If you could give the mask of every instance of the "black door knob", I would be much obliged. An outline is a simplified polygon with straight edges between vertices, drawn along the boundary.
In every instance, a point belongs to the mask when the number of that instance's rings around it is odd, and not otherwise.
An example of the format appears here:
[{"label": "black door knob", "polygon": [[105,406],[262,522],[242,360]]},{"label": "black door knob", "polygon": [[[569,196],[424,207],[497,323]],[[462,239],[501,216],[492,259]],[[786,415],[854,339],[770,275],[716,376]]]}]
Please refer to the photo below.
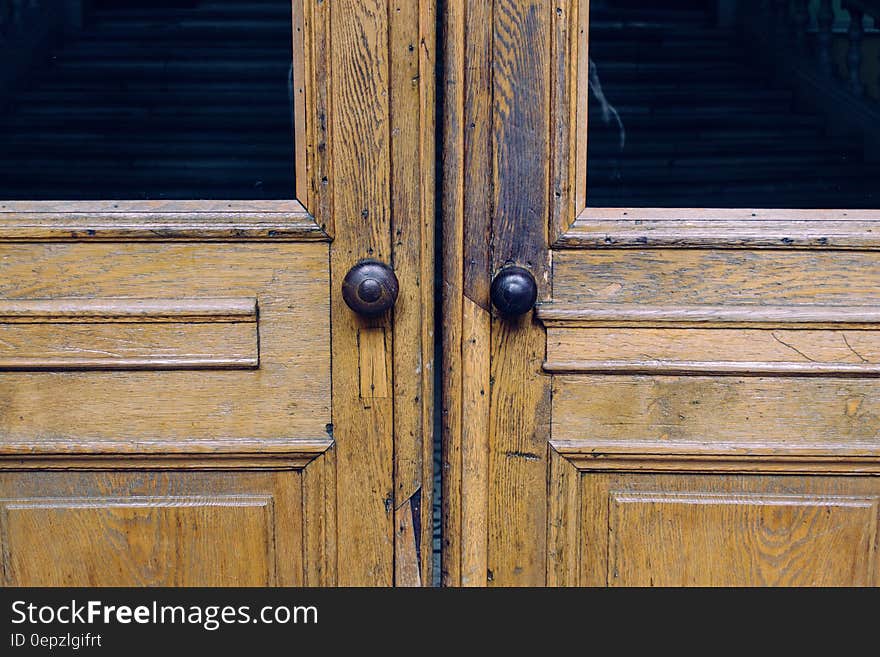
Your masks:
[{"label": "black door knob", "polygon": [[492,302],[501,315],[508,317],[517,317],[530,311],[535,305],[537,298],[537,284],[533,275],[526,269],[516,266],[507,266],[497,273],[492,282],[490,293]]},{"label": "black door knob", "polygon": [[343,280],[342,287],[343,298],[347,305],[357,314],[368,317],[374,317],[382,314],[389,310],[396,302],[399,290],[398,280],[394,272],[387,264],[371,259],[363,259],[352,267]]}]

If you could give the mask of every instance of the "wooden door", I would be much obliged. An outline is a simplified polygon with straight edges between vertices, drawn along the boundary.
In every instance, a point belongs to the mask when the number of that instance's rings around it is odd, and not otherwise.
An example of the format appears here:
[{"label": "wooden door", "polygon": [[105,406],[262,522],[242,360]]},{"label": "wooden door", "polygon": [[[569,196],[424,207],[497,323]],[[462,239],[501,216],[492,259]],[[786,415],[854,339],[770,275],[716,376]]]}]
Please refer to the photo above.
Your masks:
[{"label": "wooden door", "polygon": [[[286,21],[269,26],[294,42],[290,92],[295,124],[295,175],[288,200],[195,200],[172,195],[169,199],[31,200],[25,195],[0,202],[0,528],[4,585],[417,585],[431,582],[431,459],[433,240],[433,2],[294,0]],[[394,309],[369,319],[353,312],[342,299],[342,278],[366,257],[389,264],[400,284]],[[157,39],[196,29],[202,49],[229,47],[211,40],[212,29],[220,36],[225,13],[213,2],[186,2],[171,27],[149,27]],[[95,54],[99,31],[72,38],[76,50],[56,70],[82,71],[85,51],[107,79],[122,64]],[[200,66],[198,83],[211,88],[211,72],[178,47],[162,67]],[[101,24],[151,24],[143,6]],[[174,110],[189,92],[156,96],[154,114]],[[174,124],[184,141],[201,121],[180,112]],[[225,96],[204,96],[203,107],[220,113]],[[204,7],[214,12],[208,21],[190,14]],[[247,61],[240,68],[255,77],[263,71]],[[126,56],[139,57],[146,42],[136,42]],[[261,22],[275,10],[255,3]],[[290,122],[282,101],[277,123]],[[70,177],[84,173],[68,162]],[[36,86],[25,93],[50,95]],[[212,173],[199,175],[210,187]]]},{"label": "wooden door", "polygon": [[[589,92],[593,51],[588,0],[495,0],[485,3],[452,3],[442,18],[445,69],[443,133],[444,311],[444,580],[448,585],[877,585],[880,506],[878,394],[880,297],[878,210],[785,209],[805,191],[819,190],[823,182],[792,179],[790,187],[763,195],[762,205],[705,209],[712,205],[650,208],[639,200],[669,191],[683,172],[652,188],[634,186],[616,199],[619,207],[595,207],[588,195],[588,122],[602,119],[597,94]],[[527,269],[537,283],[536,310],[507,318],[492,303],[491,284],[512,265]],[[638,66],[597,66],[598,73],[652,70],[651,94],[688,94],[661,86],[666,57],[676,46],[657,41],[644,47]],[[704,68],[697,77],[717,86],[712,67],[731,80],[735,75],[713,59],[715,45],[703,39],[685,57]],[[715,200],[723,197],[725,179],[742,174],[743,165],[725,171],[716,161],[702,166],[718,179]],[[632,136],[671,117],[643,114],[630,121]],[[649,14],[626,19],[646,30],[657,18],[655,2]],[[798,115],[778,122],[785,129],[814,120]],[[624,125],[633,114],[620,107]],[[870,199],[859,208],[880,208]]]}]

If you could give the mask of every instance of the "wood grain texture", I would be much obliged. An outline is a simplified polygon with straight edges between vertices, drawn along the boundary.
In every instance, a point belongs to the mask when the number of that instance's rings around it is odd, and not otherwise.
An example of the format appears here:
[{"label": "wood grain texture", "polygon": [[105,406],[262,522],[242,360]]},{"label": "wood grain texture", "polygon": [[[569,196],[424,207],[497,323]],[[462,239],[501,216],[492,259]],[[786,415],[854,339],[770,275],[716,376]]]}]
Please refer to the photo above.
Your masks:
[{"label": "wood grain texture", "polygon": [[880,211],[874,210],[771,209],[609,208],[586,208],[554,244],[554,248],[684,248],[859,249],[877,250],[880,246]]},{"label": "wood grain texture", "polygon": [[[330,137],[330,130],[333,122],[332,87],[333,73],[330,54],[333,41],[330,20],[330,3],[313,0],[302,0],[304,68],[303,105],[311,110],[303,113],[303,120],[295,122],[305,130],[305,165],[306,197],[301,200],[315,218],[315,222],[331,239],[335,234],[335,219],[333,211],[333,191],[331,187],[333,144]],[[294,78],[296,90],[295,103],[299,101],[299,86]],[[294,25],[297,21],[297,8],[294,4]],[[298,168],[296,172],[298,184],[300,177]]]},{"label": "wood grain texture", "polygon": [[790,305],[876,306],[880,301],[880,262],[871,252],[845,251],[688,250],[621,250],[603,251],[559,251],[554,253],[554,303],[577,305],[594,302],[651,306]]},{"label": "wood grain texture", "polygon": [[554,376],[553,440],[608,439],[733,443],[739,442],[775,445],[869,443],[877,438],[880,407],[876,402],[880,388],[876,379],[810,378],[631,376],[584,375],[571,376]]},{"label": "wood grain texture", "polygon": [[[862,306],[801,304],[779,305],[754,304],[744,305],[716,305],[669,306],[645,304],[601,303],[565,304],[547,303],[540,306],[536,313],[539,319],[554,330],[558,327],[580,327],[593,329],[599,327],[653,329],[721,329],[744,328],[804,330],[802,329],[874,329],[880,321],[880,307],[869,305]],[[554,336],[563,334],[557,330]]]},{"label": "wood grain texture", "polygon": [[[395,510],[400,519],[396,524],[395,543],[396,585],[430,585],[433,577],[432,564],[433,413],[434,341],[434,215],[435,49],[436,10],[434,0],[418,2],[393,0],[390,13],[391,83],[391,119],[393,123],[391,142],[393,265],[398,278],[412,284],[404,284],[394,310],[394,332],[404,338],[394,341],[394,456]],[[418,514],[417,523],[411,512]]]},{"label": "wood grain texture", "polygon": [[[875,552],[878,498],[833,496],[702,493],[633,493],[612,491],[610,496],[608,584],[618,586],[732,586],[741,585],[792,586],[875,585]],[[646,535],[652,536],[650,550],[641,538]]]},{"label": "wood grain texture", "polygon": [[489,445],[490,378],[489,355],[486,346],[489,339],[491,317],[482,308],[465,297],[463,301],[462,346],[462,371],[468,374],[463,379],[461,388],[462,422],[461,432],[462,448],[461,497],[462,501],[461,560],[461,586],[485,586],[488,566],[488,519],[490,488],[489,469],[490,450]]},{"label": "wood grain texture", "polygon": [[[552,43],[568,44],[567,7],[559,19],[556,4],[548,1],[522,3],[500,0],[489,3],[448,3],[442,15],[444,82],[442,89],[444,276],[443,395],[444,547],[443,580],[446,585],[523,584],[543,582],[545,575],[546,499],[541,482],[546,482],[546,443],[549,414],[549,388],[540,371],[545,339],[541,326],[529,318],[513,324],[497,319],[490,321],[489,287],[493,273],[510,262],[529,268],[539,281],[542,298],[550,298],[548,240],[550,213],[551,103],[554,99],[550,74],[561,62],[551,54]],[[489,404],[480,391],[489,383]],[[483,548],[484,522],[488,538]]]},{"label": "wood grain texture", "polygon": [[[103,317],[107,320],[86,331],[87,324],[50,324],[44,336],[65,339],[57,348],[76,348],[75,334],[84,340],[113,341],[105,346],[119,347],[121,338],[134,339],[144,327],[176,327],[171,323],[143,324],[152,312],[158,318],[196,320],[210,315],[208,323],[190,323],[179,339],[212,335],[193,327],[228,327],[237,325],[213,321],[247,313],[245,326],[253,328],[255,298],[260,308],[260,368],[245,371],[232,370],[141,372],[134,371],[10,372],[3,374],[2,403],[5,410],[0,419],[4,444],[40,451],[39,444],[116,442],[173,443],[240,438],[262,440],[318,439],[326,436],[330,393],[327,247],[320,244],[167,244],[58,243],[7,246],[0,249],[0,295],[12,315],[54,315],[53,322],[79,313],[82,320]],[[226,335],[222,330],[215,341],[197,345],[195,353],[224,357]],[[244,303],[212,305],[223,295],[251,299]],[[38,324],[8,324],[12,327],[41,328]],[[177,303],[174,299],[202,299],[191,303]]]},{"label": "wood grain texture", "polygon": [[45,473],[40,475],[6,474],[0,480],[0,535],[5,585],[90,586],[296,585],[303,583],[302,484],[299,472],[280,473]]},{"label": "wood grain texture", "polygon": [[586,180],[586,163],[588,84],[588,62],[589,0],[557,0],[554,8],[550,47],[551,132],[550,161],[550,242],[557,245],[561,236],[568,233],[574,219],[585,206]]},{"label": "wood grain texture", "polygon": [[360,396],[365,408],[371,407],[375,400],[388,399],[391,395],[389,357],[387,346],[388,342],[384,326],[363,328],[358,331],[358,356],[359,388]]},{"label": "wood grain texture", "polygon": [[440,366],[441,400],[440,417],[441,439],[441,504],[440,577],[442,586],[457,586],[461,580],[462,526],[461,522],[462,432],[462,341],[464,260],[464,133],[463,129],[465,57],[464,49],[465,11],[466,2],[447,3],[438,14],[438,67],[442,82],[438,87],[440,146],[439,209],[442,246],[439,268],[442,284],[440,288],[441,313],[445,320],[438,328],[442,346]]},{"label": "wood grain texture", "polygon": [[139,325],[101,324],[16,324],[0,325],[0,371],[142,370],[233,369],[253,369],[259,366],[257,324],[244,322],[231,323],[181,324],[168,323]]},{"label": "wood grain texture", "polygon": [[875,444],[854,442],[820,443],[815,441],[803,443],[741,440],[736,442],[704,441],[656,441],[632,439],[618,440],[555,440],[551,441],[553,449],[581,471],[599,472],[612,471],[641,472],[716,472],[750,474],[762,473],[785,474],[838,474],[851,475],[880,474],[880,450]]},{"label": "wood grain texture", "polygon": [[[511,262],[530,270],[538,282],[540,300],[549,296],[549,252],[547,248],[549,219],[550,103],[550,46],[554,2],[519,2],[499,0],[494,3],[493,24],[493,186],[494,198],[493,227],[493,270]],[[541,326],[528,316],[512,321],[495,318],[492,322],[489,481],[493,482],[489,511],[489,577],[494,585],[541,585],[545,580],[547,436],[550,410],[549,381],[539,373],[545,349],[545,337]]]},{"label": "wood grain texture", "polygon": [[335,448],[331,445],[323,454],[322,458],[314,460],[307,465],[302,473],[303,483],[302,515],[303,519],[304,571],[303,585],[312,587],[317,586],[334,586],[337,580],[336,513],[336,487]]},{"label": "wood grain texture", "polygon": [[253,239],[279,241],[327,241],[328,235],[299,201],[151,201],[67,201],[63,202],[39,201],[8,201],[0,203],[0,242],[20,242],[73,240],[78,241],[166,241],[178,239],[223,240]]},{"label": "wood grain texture", "polygon": [[456,117],[460,123],[461,137],[461,160],[455,163],[448,161],[447,166],[461,167],[461,186],[463,221],[463,292],[465,297],[486,311],[490,311],[489,288],[493,271],[492,248],[492,229],[494,209],[497,203],[492,191],[496,189],[494,180],[486,178],[493,168],[495,131],[493,127],[494,105],[493,36],[492,27],[497,9],[495,2],[463,2],[461,22],[456,39],[462,50],[457,82],[461,87],[461,114]]},{"label": "wood grain texture", "polygon": [[[337,517],[338,583],[342,585],[392,585],[394,581],[394,441],[392,397],[373,399],[368,406],[362,402],[357,366],[366,357],[359,352],[358,333],[363,328],[381,328],[386,333],[385,351],[393,353],[393,333],[390,317],[364,321],[351,312],[342,299],[340,282],[356,261],[369,256],[390,263],[392,255],[390,58],[390,2],[379,0],[344,0],[327,9],[332,40],[329,46],[331,124],[328,138],[332,155],[330,181],[336,234],[331,249],[332,286],[331,291],[333,387],[333,428],[336,447],[338,513]],[[389,380],[383,385],[391,391],[394,382]],[[390,367],[385,376],[393,376]]]},{"label": "wood grain texture", "polygon": [[453,3],[447,3],[441,17],[444,82],[442,89],[442,222],[444,231],[443,278],[443,466],[444,516],[442,580],[445,586],[484,586],[487,582],[488,445],[490,318],[489,288],[493,269],[491,235],[495,200],[492,174],[495,142],[493,88],[493,22],[497,9],[493,3]]},{"label": "wood grain texture", "polygon": [[420,207],[421,234],[419,242],[420,274],[419,280],[421,324],[420,329],[421,341],[419,348],[421,355],[421,430],[418,436],[421,448],[421,478],[420,509],[421,534],[416,536],[420,543],[421,581],[424,586],[434,586],[434,476],[435,414],[440,411],[435,406],[436,370],[437,330],[435,323],[438,293],[436,284],[437,221],[436,193],[437,129],[437,30],[438,24],[436,0],[422,2],[419,14],[420,94],[420,114],[422,119],[419,143],[421,184]]},{"label": "wood grain texture", "polygon": [[309,100],[313,100],[314,93],[311,88],[315,83],[313,54],[310,48],[314,38],[311,32],[312,22],[307,19],[306,0],[291,0],[292,24],[291,28],[292,44],[292,92],[295,159],[295,176],[296,198],[301,200],[307,206],[314,207],[310,198],[310,172],[311,167],[308,161],[314,154],[314,143],[311,139],[314,121],[314,117],[307,119],[308,114],[307,109]]},{"label": "wood grain texture", "polygon": [[[335,514],[325,530],[334,534],[325,544],[330,556],[326,579],[342,585],[417,585],[431,582],[431,496],[433,465],[430,456],[433,394],[434,110],[434,0],[407,3],[396,0],[326,2],[312,0],[306,4],[306,21],[311,23],[314,76],[319,81],[307,95],[317,114],[313,132],[314,153],[311,159],[315,217],[334,239],[330,249],[331,281],[333,434],[336,446],[328,452],[335,470]],[[393,265],[401,285],[397,305],[388,316],[367,320],[355,316],[342,301],[340,283],[350,268],[362,258],[373,258]],[[399,531],[397,522],[408,504],[413,523]]]},{"label": "wood grain texture", "polygon": [[53,299],[0,301],[0,370],[64,370],[87,369],[142,370],[189,369],[243,369],[259,367],[259,355],[256,299],[149,300],[145,299]]},{"label": "wood grain texture", "polygon": [[[83,498],[58,499],[45,502],[13,501],[3,505],[8,535],[7,548],[12,556],[8,576],[12,582],[28,582],[34,585],[71,585],[76,577],[94,586],[139,580],[181,583],[211,581],[215,584],[265,586],[275,585],[273,541],[268,531],[274,522],[270,498],[214,495],[210,497]],[[147,564],[168,570],[170,581],[151,573],[124,572]],[[178,554],[168,553],[173,544],[169,539],[183,543],[187,546]],[[115,534],[123,534],[128,540],[120,546],[108,541]],[[120,563],[119,551],[131,553],[131,563]],[[50,541],[30,542],[41,534],[52,536]],[[121,572],[102,566],[115,563],[126,569]],[[139,536],[143,531],[140,527],[149,527],[148,536]],[[32,558],[39,551],[42,560]]]},{"label": "wood grain texture", "polygon": [[551,372],[661,373],[671,374],[684,373],[747,374],[776,376],[801,375],[876,376],[880,372],[880,335],[876,330],[748,329],[695,329],[610,328],[606,329],[560,329],[548,331],[548,359],[543,368]]},{"label": "wood grain texture", "polygon": [[580,533],[582,529],[581,514],[581,475],[568,457],[564,456],[555,449],[550,449],[550,459],[548,505],[547,572],[547,587],[578,586],[581,564],[581,548]]},{"label": "wood grain texture", "polygon": [[[9,499],[28,499],[45,490],[60,499],[120,499],[139,494],[156,502],[147,523],[131,531],[140,553],[119,555],[123,570],[95,583],[241,583],[385,585],[429,582],[431,569],[431,448],[433,315],[434,1],[407,3],[382,0],[333,2],[294,0],[292,22],[297,201],[261,202],[188,201],[12,202],[0,204],[0,241],[17,243],[0,252],[1,299],[179,299],[254,298],[259,305],[260,367],[248,372],[50,372],[9,374],[0,393],[2,494]],[[164,499],[222,499],[265,493],[270,477],[275,522],[284,539],[275,540],[276,573],[264,579],[259,556],[232,575],[196,568],[185,582],[173,555],[175,522],[194,524],[177,545],[196,545],[195,528],[203,528],[202,552],[231,552],[237,525],[256,528],[258,521],[207,511],[179,511]],[[401,279],[400,305],[392,315],[367,322],[351,315],[337,286],[353,263],[366,256],[392,263]],[[147,324],[133,311],[111,318],[88,311],[89,321],[75,326],[128,331],[167,330],[203,331],[201,348],[219,354],[219,331],[241,324],[257,328],[235,308],[230,317],[184,314],[180,308],[166,308],[169,318]],[[65,522],[72,533],[90,522],[103,541],[115,540],[105,517],[117,517],[116,502],[107,502],[108,512]],[[152,572],[146,560],[155,552],[167,556],[168,571]],[[409,509],[412,523],[401,532],[395,530],[395,510]],[[111,551],[96,539],[95,559]],[[359,364],[370,365],[367,379],[357,374]],[[331,245],[289,243],[334,239]],[[245,544],[259,549],[258,538]]]},{"label": "wood grain texture", "polygon": [[872,477],[752,476],[724,475],[597,473],[584,472],[580,477],[578,502],[566,502],[573,514],[579,507],[581,523],[577,530],[580,557],[577,563],[551,562],[547,567],[560,569],[566,585],[628,585],[654,586],[715,585],[834,586],[877,585],[877,552],[878,480]]}]

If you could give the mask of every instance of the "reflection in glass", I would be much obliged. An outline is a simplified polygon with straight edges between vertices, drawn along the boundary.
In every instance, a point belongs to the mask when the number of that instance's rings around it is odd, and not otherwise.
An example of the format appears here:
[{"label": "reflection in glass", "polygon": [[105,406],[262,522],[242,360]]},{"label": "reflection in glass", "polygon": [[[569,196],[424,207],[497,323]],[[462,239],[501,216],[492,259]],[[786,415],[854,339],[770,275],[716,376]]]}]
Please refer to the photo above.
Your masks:
[{"label": "reflection in glass", "polygon": [[874,16],[854,8],[866,4],[880,9],[880,3],[821,0],[782,2],[754,0],[616,0],[592,3],[590,25],[590,76],[587,205],[594,207],[880,208],[880,32],[874,28]]},{"label": "reflection in glass", "polygon": [[0,71],[0,199],[290,199],[294,197],[294,160],[290,77],[292,56],[290,0],[250,2],[220,0],[94,0],[81,15],[65,15],[55,0],[31,1],[19,17],[0,18],[0,54],[5,55]]}]

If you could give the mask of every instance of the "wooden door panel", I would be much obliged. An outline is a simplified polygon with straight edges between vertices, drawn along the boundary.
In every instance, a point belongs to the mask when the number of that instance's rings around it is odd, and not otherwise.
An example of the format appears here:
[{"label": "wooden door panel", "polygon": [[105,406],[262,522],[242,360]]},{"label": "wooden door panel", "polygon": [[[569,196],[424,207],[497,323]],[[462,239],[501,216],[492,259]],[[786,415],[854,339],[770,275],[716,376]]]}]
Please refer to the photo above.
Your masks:
[{"label": "wooden door panel", "polygon": [[5,583],[11,585],[285,585],[333,583],[335,576],[335,475],[330,408],[330,312],[328,245],[321,243],[53,242],[0,246],[0,332],[3,336],[0,486]]},{"label": "wooden door panel", "polygon": [[[270,586],[327,583],[323,575],[329,568],[321,541],[326,533],[323,480],[300,470],[285,471],[192,473],[170,472],[96,472],[24,474],[7,472],[0,481],[0,526],[3,542],[3,573],[5,585],[63,586]],[[319,495],[323,503],[313,503]]]},{"label": "wooden door panel", "polygon": [[737,443],[771,446],[777,444],[824,445],[871,444],[877,434],[877,419],[880,415],[880,381],[873,379],[806,377],[727,376],[723,377],[691,376],[570,374],[555,376],[553,384],[553,440],[577,440],[587,437],[598,440],[646,440],[718,443]]},{"label": "wooden door panel", "polygon": [[[691,279],[694,254],[687,258],[678,256],[680,269],[668,270],[662,253],[633,259],[639,270],[631,272],[620,259],[619,286],[586,274],[574,296],[543,305],[536,313],[547,329],[546,371],[553,374],[548,576],[552,583],[627,586],[874,585],[878,479],[877,416],[871,410],[876,391],[877,306],[867,305],[856,289],[831,279],[826,289],[812,293],[779,283],[787,272],[768,254],[753,253],[750,280],[739,280],[728,270]],[[634,280],[654,287],[640,290],[639,302],[585,301],[598,288],[620,296]],[[703,288],[714,305],[683,303],[676,276]],[[793,261],[832,268],[841,261],[799,253]],[[568,263],[606,259],[606,254],[577,253]],[[740,304],[734,286],[743,284],[749,303]],[[580,529],[556,529],[554,524],[579,522]]]},{"label": "wooden door panel", "polygon": [[876,497],[834,497],[750,495],[723,495],[709,481],[709,491],[702,494],[644,493],[613,492],[610,496],[608,584],[627,586],[695,585],[700,586],[771,585],[864,585],[872,583],[876,518],[878,509]]},{"label": "wooden door panel", "polygon": [[259,367],[258,318],[256,299],[69,299],[6,301],[0,303],[0,367],[4,371],[81,370],[249,369]]},{"label": "wooden door panel", "polygon": [[[166,170],[171,192],[139,188],[136,199],[73,201],[4,200],[0,205],[0,497],[4,582],[14,584],[91,584],[418,585],[432,582],[433,233],[435,2],[426,0],[393,7],[385,1],[330,3],[300,0],[268,12],[259,9],[261,29],[291,33],[293,61],[265,74],[280,92],[276,127],[293,123],[295,172],[281,200],[219,200],[224,184],[211,167]],[[356,316],[343,299],[341,282],[349,270],[366,257],[380,260],[396,270],[400,293],[394,310],[377,317]],[[143,160],[158,168],[173,160],[177,149],[137,133],[135,143],[163,156]],[[205,104],[189,89],[174,102],[195,101],[182,115],[200,116]],[[114,148],[97,125],[86,150]],[[239,20],[250,8],[241,3],[211,20]],[[262,154],[267,132],[251,122],[246,128]],[[51,184],[26,179],[37,198],[51,198]],[[210,201],[186,192],[195,181],[210,189]],[[92,197],[67,181],[63,198]],[[162,39],[155,48],[136,48],[164,62]],[[236,116],[249,123],[239,95]],[[222,93],[210,114],[223,115]],[[14,181],[5,198],[21,199]],[[264,177],[255,181],[255,196],[265,191]],[[256,164],[244,161],[226,160],[232,168]],[[193,137],[181,123],[183,143]],[[63,182],[64,168],[52,163]]]},{"label": "wooden door panel", "polygon": [[103,440],[119,444],[168,441],[181,445],[191,441],[272,440],[285,441],[327,439],[326,425],[330,422],[329,310],[327,248],[325,244],[243,244],[46,244],[0,247],[0,312],[0,333],[17,341],[6,340],[4,358],[29,371],[2,371],[4,408],[0,446],[32,441],[36,450],[78,448],[87,451]]},{"label": "wooden door panel", "polygon": [[[814,209],[591,207],[588,195],[588,121],[604,117],[614,133],[618,124],[602,100],[602,62],[590,59],[588,0],[558,2],[493,0],[490,11],[452,6],[444,17],[448,93],[444,96],[445,230],[444,309],[453,326],[444,331],[445,581],[451,585],[874,584],[879,462],[877,397],[880,371],[880,270],[876,255],[878,210]],[[512,318],[497,311],[488,292],[494,278],[508,264],[525,268],[537,282],[535,312]],[[641,128],[663,129],[665,117],[623,104],[621,116],[637,126],[627,136],[637,140]],[[595,185],[617,174],[615,157],[607,157],[589,171]],[[617,29],[638,44],[638,8]],[[729,170],[708,163],[703,171],[723,189]],[[609,95],[620,70],[606,69]],[[682,186],[673,171],[664,184]],[[687,124],[684,107],[675,118]],[[648,197],[633,187],[631,198]]]},{"label": "wooden door panel", "polygon": [[579,305],[583,303],[602,302],[653,306],[784,305],[794,304],[842,306],[877,305],[880,301],[880,267],[875,254],[867,251],[853,251],[721,249],[661,249],[649,250],[637,249],[567,249],[554,252],[553,300],[557,303]]},{"label": "wooden door panel", "polygon": [[563,458],[553,466],[578,472],[554,478],[551,488],[568,475],[576,492],[563,506],[554,507],[553,514],[564,514],[567,522],[576,525],[566,537],[577,545],[558,544],[561,550],[555,553],[552,539],[548,569],[553,583],[563,585],[642,586],[861,586],[877,584],[877,522],[880,511],[880,481],[869,477],[765,476],[759,463],[751,475],[711,475],[682,472],[673,474],[608,473],[580,468],[580,461]]}]

